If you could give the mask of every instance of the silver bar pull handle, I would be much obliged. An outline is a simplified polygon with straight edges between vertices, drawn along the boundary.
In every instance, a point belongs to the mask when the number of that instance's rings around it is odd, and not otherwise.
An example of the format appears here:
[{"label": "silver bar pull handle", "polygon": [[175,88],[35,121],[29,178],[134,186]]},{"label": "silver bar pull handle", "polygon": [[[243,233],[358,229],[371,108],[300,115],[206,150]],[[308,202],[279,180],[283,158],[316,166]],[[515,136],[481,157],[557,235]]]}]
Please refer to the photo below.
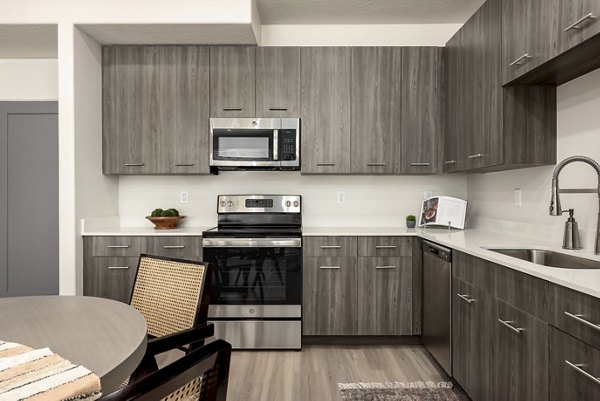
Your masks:
[{"label": "silver bar pull handle", "polygon": [[145,165],[144,163],[140,162],[136,163],[124,163],[124,166],[131,167],[140,167]]},{"label": "silver bar pull handle", "polygon": [[375,248],[378,249],[395,249],[398,247],[394,245],[376,245]]},{"label": "silver bar pull handle", "polygon": [[395,269],[398,267],[395,265],[389,265],[387,266],[377,266],[374,268],[379,269]]},{"label": "silver bar pull handle", "polygon": [[129,269],[129,266],[109,266],[106,268],[111,269]]},{"label": "silver bar pull handle", "polygon": [[423,167],[432,165],[428,162],[413,162],[409,164],[411,165],[409,166],[419,167],[423,166]]},{"label": "silver bar pull handle", "polygon": [[279,157],[278,153],[279,149],[278,130],[276,129],[274,130],[273,131],[273,160],[279,160]]},{"label": "silver bar pull handle", "polygon": [[342,247],[339,245],[321,245],[320,248],[323,249],[339,249]]},{"label": "silver bar pull handle", "polygon": [[285,107],[270,107],[269,110],[272,111],[286,111],[289,110]]},{"label": "silver bar pull handle", "polygon": [[593,20],[597,19],[597,16],[592,13],[588,13],[588,14],[582,17],[578,20],[573,23],[563,30],[567,32],[574,29],[579,29],[583,28],[579,25],[588,20]]},{"label": "silver bar pull handle", "polygon": [[224,107],[223,110],[226,111],[241,111],[244,109],[240,107]]},{"label": "silver bar pull handle", "polygon": [[131,246],[127,245],[108,245],[108,248],[115,249],[119,249],[128,248]]},{"label": "silver bar pull handle", "polygon": [[565,363],[579,373],[593,381],[597,384],[600,385],[600,378],[594,376],[583,369],[586,365],[582,364],[573,363],[565,359]]},{"label": "silver bar pull handle", "polygon": [[458,294],[456,295],[465,301],[470,304],[476,301],[474,300],[476,299],[468,298],[470,297],[466,294]]},{"label": "silver bar pull handle", "polygon": [[509,66],[513,67],[514,66],[519,66],[525,63],[531,56],[527,53],[524,54],[509,64]]},{"label": "silver bar pull handle", "polygon": [[381,167],[386,166],[386,163],[380,162],[370,162],[372,163],[367,163],[367,166],[376,167]]},{"label": "silver bar pull handle", "polygon": [[190,167],[195,166],[195,163],[179,163],[174,165],[177,167]]},{"label": "silver bar pull handle", "polygon": [[341,269],[341,267],[339,266],[321,266],[318,268],[323,269]]},{"label": "silver bar pull handle", "polygon": [[185,247],[185,245],[164,245],[163,248],[166,249],[184,249]]},{"label": "silver bar pull handle", "polygon": [[483,154],[476,154],[468,156],[468,159],[472,159],[481,158],[485,155]]},{"label": "silver bar pull handle", "polygon": [[597,194],[599,189],[595,188],[566,188],[564,189],[559,189],[559,193],[573,194],[590,193]]},{"label": "silver bar pull handle", "polygon": [[448,160],[450,161],[446,161],[443,163],[447,165],[450,164],[455,164],[458,162],[455,160]]},{"label": "silver bar pull handle", "polygon": [[512,325],[515,322],[511,321],[507,321],[500,319],[498,319],[499,324],[500,323],[514,332],[518,334],[519,334],[525,329],[521,328],[518,328]]},{"label": "silver bar pull handle", "polygon": [[579,322],[587,326],[600,331],[600,324],[595,324],[583,318],[583,315],[579,314],[574,314],[567,311],[563,313],[570,318]]},{"label": "silver bar pull handle", "polygon": [[322,167],[332,167],[336,165],[335,163],[317,163],[317,166]]}]

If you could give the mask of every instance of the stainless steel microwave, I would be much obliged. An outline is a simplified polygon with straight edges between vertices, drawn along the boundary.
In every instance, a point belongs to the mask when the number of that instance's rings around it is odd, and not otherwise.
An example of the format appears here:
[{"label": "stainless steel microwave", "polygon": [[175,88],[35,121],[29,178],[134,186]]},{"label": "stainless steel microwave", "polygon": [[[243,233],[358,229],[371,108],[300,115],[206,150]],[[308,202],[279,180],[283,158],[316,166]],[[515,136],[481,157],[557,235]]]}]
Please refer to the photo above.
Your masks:
[{"label": "stainless steel microwave", "polygon": [[299,118],[210,118],[210,166],[218,169],[229,170],[265,169],[274,170],[300,170],[300,122]]}]

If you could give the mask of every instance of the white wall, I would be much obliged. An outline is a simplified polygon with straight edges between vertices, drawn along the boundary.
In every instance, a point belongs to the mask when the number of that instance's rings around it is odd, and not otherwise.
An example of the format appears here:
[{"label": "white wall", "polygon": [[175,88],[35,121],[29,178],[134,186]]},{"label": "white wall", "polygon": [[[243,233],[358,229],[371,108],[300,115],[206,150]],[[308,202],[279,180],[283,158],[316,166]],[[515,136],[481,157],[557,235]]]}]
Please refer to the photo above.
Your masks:
[{"label": "white wall", "polygon": [[342,24],[330,25],[263,25],[261,38],[259,42],[261,46],[443,46],[458,30],[463,24],[422,24],[418,25],[410,24],[386,25],[387,24],[371,25],[367,24],[361,25],[346,25]]},{"label": "white wall", "polygon": [[[560,244],[564,222],[566,218],[552,217],[548,215],[551,181],[554,166],[478,175],[470,175],[468,179],[468,193],[472,208],[470,216],[488,219],[501,219],[521,223],[528,223],[529,227],[521,227],[520,232],[551,237]],[[571,155],[586,155],[600,163],[600,69],[559,87],[557,104],[558,120],[557,157],[559,161]],[[594,194],[562,194],[561,199],[563,209],[574,208],[586,249],[592,249],[593,235],[596,225],[598,202],[598,196]],[[560,177],[561,188],[597,188],[597,179],[594,170],[587,165],[578,163],[565,167]],[[523,206],[518,208],[514,203],[514,188],[522,188]]]},{"label": "white wall", "polygon": [[58,100],[58,60],[54,59],[0,59],[0,100],[5,101],[54,101]]},{"label": "white wall", "polygon": [[[462,197],[466,197],[466,179],[461,175],[449,176],[304,176],[297,172],[225,172],[215,176],[140,177],[126,176],[120,177],[119,212],[124,225],[135,226],[150,225],[143,219],[155,208],[176,208],[189,217],[186,226],[214,226],[216,222],[216,198],[218,194],[299,194],[303,196],[303,221],[306,226],[329,226],[333,225],[350,226],[395,226],[404,224],[404,215],[417,214],[425,189],[440,194]],[[181,190],[189,191],[189,203],[183,205],[178,201]],[[341,205],[337,203],[337,191],[345,191],[346,201]]]}]

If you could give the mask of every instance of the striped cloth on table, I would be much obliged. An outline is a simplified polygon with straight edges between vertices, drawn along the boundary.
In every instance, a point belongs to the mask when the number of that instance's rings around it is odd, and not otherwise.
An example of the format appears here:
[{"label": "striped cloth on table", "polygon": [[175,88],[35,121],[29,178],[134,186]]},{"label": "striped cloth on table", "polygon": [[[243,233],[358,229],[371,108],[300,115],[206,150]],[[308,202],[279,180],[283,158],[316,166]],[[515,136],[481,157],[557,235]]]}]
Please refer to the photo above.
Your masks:
[{"label": "striped cloth on table", "polygon": [[21,400],[34,401],[72,401],[89,401],[98,399],[101,395],[99,378],[92,372],[82,366],[75,365],[55,354],[47,348],[41,349],[34,349],[20,344],[0,341],[0,401],[17,401]]}]

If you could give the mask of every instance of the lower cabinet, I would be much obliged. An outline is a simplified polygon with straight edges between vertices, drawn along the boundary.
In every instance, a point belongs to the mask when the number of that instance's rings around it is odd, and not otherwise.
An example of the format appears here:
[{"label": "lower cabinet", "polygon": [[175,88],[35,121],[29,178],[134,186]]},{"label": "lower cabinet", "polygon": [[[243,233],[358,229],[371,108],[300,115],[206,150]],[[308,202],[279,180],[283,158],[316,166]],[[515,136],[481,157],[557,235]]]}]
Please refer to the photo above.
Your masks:
[{"label": "lower cabinet", "polygon": [[420,268],[415,265],[420,259],[413,259],[415,240],[409,237],[370,237],[329,236],[325,237],[303,237],[303,334],[320,336],[335,335],[378,335],[382,336],[405,335],[416,335],[420,329]]},{"label": "lower cabinet", "polygon": [[303,286],[304,290],[303,313],[303,335],[351,335],[357,333],[357,296],[356,257],[332,257],[324,256],[318,257],[310,256],[303,259]]},{"label": "lower cabinet", "polygon": [[202,260],[202,251],[200,237],[190,236],[181,237],[171,236],[99,236],[95,237],[84,237],[83,295],[113,299],[125,303],[129,303],[139,261],[140,254],[145,253],[158,256],[163,256],[191,260]]},{"label": "lower cabinet", "polygon": [[549,350],[550,360],[549,385],[549,399],[553,401],[585,401],[600,400],[600,350],[599,350],[572,336],[556,328],[550,327],[550,346]]}]

